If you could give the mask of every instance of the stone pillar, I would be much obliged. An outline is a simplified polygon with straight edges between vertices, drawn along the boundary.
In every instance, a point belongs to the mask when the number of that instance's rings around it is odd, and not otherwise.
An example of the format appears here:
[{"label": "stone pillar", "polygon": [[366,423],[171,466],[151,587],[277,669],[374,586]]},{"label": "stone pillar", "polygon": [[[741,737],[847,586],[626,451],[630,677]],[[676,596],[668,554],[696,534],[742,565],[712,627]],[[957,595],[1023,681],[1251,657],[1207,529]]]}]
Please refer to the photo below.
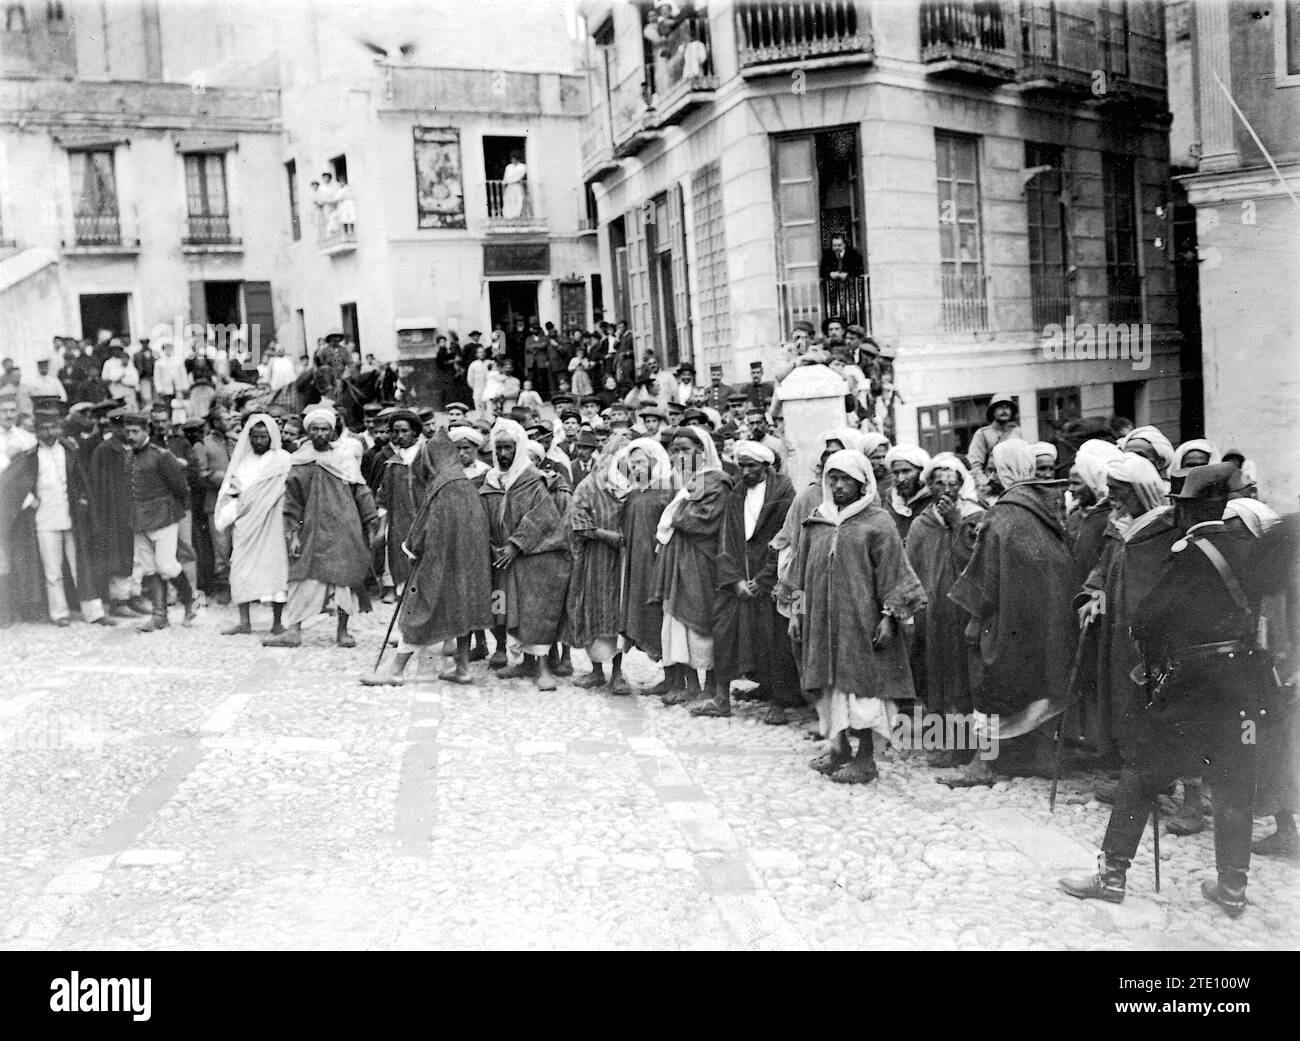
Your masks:
[{"label": "stone pillar", "polygon": [[846,425],[844,401],[848,388],[846,381],[825,365],[796,366],[779,385],[778,401],[787,454],[784,470],[798,491],[812,482],[823,445],[819,435],[830,429]]},{"label": "stone pillar", "polygon": [[1201,152],[1199,170],[1204,173],[1235,169],[1239,164],[1240,157],[1236,146],[1234,121],[1236,117],[1222,87],[1232,88],[1230,52],[1230,4],[1216,2],[1193,4],[1198,126]]}]

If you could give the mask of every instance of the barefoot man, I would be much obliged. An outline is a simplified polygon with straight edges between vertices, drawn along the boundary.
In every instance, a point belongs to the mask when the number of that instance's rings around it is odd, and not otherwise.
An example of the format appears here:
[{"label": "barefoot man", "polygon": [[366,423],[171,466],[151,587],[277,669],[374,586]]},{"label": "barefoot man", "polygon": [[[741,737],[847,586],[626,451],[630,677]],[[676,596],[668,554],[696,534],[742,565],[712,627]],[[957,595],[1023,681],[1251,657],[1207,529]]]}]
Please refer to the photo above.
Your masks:
[{"label": "barefoot man", "polygon": [[406,664],[418,649],[456,640],[455,667],[439,676],[442,680],[462,684],[472,683],[469,670],[471,634],[491,626],[490,544],[476,487],[466,476],[456,448],[444,432],[438,431],[422,445],[423,470],[431,475],[424,490],[423,504],[412,522],[403,549],[411,560],[408,583],[398,618],[401,637],[391,669],[362,677],[363,685],[401,685]]},{"label": "barefoot man", "polygon": [[265,647],[300,647],[302,623],[320,613],[332,591],[337,611],[336,643],[341,647],[356,647],[356,642],[347,629],[349,617],[359,611],[362,602],[356,591],[363,586],[370,564],[370,543],[377,534],[378,518],[372,494],[362,479],[358,456],[348,448],[335,444],[337,414],[329,407],[313,406],[304,417],[308,439],[294,454],[286,484],[283,517],[290,561],[287,604],[284,615],[285,632],[262,641]]}]

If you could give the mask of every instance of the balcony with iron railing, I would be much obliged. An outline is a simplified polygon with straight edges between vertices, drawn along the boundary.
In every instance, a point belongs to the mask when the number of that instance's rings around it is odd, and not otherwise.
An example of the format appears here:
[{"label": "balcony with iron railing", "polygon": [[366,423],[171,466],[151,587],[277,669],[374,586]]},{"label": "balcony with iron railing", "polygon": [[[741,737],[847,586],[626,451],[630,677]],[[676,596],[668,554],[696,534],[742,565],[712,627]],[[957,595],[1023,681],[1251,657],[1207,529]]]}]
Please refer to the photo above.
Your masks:
[{"label": "balcony with iron railing", "polygon": [[688,113],[709,100],[719,84],[712,65],[712,48],[707,17],[692,14],[673,27],[657,48],[653,79],[655,86],[653,107],[658,126],[679,124]]},{"label": "balcony with iron railing", "polygon": [[196,248],[205,247],[237,247],[240,241],[232,237],[230,215],[189,215],[186,220],[186,227],[183,239],[183,246]]},{"label": "balcony with iron railing", "polygon": [[1000,0],[932,0],[923,4],[920,9],[921,55],[928,74],[1000,82],[1014,80],[1016,67],[1014,32],[1016,24],[1013,10]]},{"label": "balcony with iron railing", "polygon": [[594,105],[583,121],[580,142],[583,181],[597,180],[620,166],[614,154],[610,125],[610,113],[607,105],[603,101]]},{"label": "balcony with iron railing", "polygon": [[541,186],[527,178],[516,182],[507,182],[503,180],[490,180],[485,182],[487,226],[489,231],[546,230],[547,220],[543,210]]},{"label": "balcony with iron railing", "polygon": [[65,255],[75,256],[132,255],[139,253],[139,240],[130,234],[130,228],[134,226],[134,220],[129,221],[119,212],[73,214],[70,236],[62,241],[62,250]]},{"label": "balcony with iron railing", "polygon": [[354,251],[357,245],[355,208],[351,199],[344,199],[317,204],[317,219],[316,223],[318,251],[322,254],[331,256]]},{"label": "balcony with iron railing", "polygon": [[863,275],[843,280],[825,280],[814,278],[777,282],[777,290],[780,327],[783,340],[792,339],[794,323],[806,320],[819,330],[824,319],[831,316],[839,317],[848,325],[860,325],[870,334],[872,330],[872,321],[869,276]]},{"label": "balcony with iron railing", "polygon": [[1094,12],[1078,8],[1068,8],[1048,0],[1024,0],[1021,9],[1021,54],[1018,78],[1024,90],[1051,90],[1082,94],[1091,90],[1101,57],[1098,42],[1098,28]]},{"label": "balcony with iron railing", "polygon": [[874,54],[873,42],[865,15],[852,0],[744,0],[736,5],[738,58],[742,73],[760,73],[767,67],[819,59],[843,59],[847,61],[872,61]]},{"label": "balcony with iron railing", "polygon": [[946,333],[979,332],[988,330],[988,309],[987,277],[976,270],[956,271],[951,269],[951,265],[945,265],[940,273],[941,287],[941,329]]},{"label": "balcony with iron railing", "polygon": [[657,127],[657,119],[650,94],[647,89],[643,67],[638,67],[634,72],[623,79],[611,92],[611,118],[613,142],[613,154],[615,158],[627,158],[641,151],[650,141],[657,139],[663,135]]}]

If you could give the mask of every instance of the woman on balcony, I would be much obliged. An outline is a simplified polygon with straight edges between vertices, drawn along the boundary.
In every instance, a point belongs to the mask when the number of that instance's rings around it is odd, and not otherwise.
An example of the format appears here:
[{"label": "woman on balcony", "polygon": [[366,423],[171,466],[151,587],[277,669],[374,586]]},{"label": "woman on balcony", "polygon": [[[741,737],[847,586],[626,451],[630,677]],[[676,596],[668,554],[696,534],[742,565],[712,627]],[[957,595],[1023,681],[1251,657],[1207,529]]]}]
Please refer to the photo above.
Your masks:
[{"label": "woman on balcony", "polygon": [[526,184],[527,168],[519,151],[511,152],[510,161],[504,171],[502,180],[503,186],[502,217],[506,219],[518,219],[523,216],[526,196]]}]

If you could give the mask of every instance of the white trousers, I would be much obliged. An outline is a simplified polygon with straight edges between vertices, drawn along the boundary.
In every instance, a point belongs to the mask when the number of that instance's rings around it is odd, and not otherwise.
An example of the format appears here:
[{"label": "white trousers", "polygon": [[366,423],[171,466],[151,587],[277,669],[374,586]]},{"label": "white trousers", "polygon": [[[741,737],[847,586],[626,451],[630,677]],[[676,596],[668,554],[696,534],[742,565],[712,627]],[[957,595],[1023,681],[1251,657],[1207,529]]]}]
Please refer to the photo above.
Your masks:
[{"label": "white trousers", "polygon": [[171,580],[181,574],[182,569],[177,557],[178,539],[178,523],[173,523],[149,532],[136,532],[134,536],[134,557],[135,571],[141,575],[158,574],[165,580]]},{"label": "white trousers", "polygon": [[[38,547],[43,569],[49,614],[52,620],[67,618],[70,613],[64,590],[63,579],[63,563],[66,558],[74,583],[78,582],[76,559],[77,551],[74,536],[71,530],[37,532]],[[100,598],[82,599],[80,605],[83,618],[88,622],[93,622],[105,614]]]}]

